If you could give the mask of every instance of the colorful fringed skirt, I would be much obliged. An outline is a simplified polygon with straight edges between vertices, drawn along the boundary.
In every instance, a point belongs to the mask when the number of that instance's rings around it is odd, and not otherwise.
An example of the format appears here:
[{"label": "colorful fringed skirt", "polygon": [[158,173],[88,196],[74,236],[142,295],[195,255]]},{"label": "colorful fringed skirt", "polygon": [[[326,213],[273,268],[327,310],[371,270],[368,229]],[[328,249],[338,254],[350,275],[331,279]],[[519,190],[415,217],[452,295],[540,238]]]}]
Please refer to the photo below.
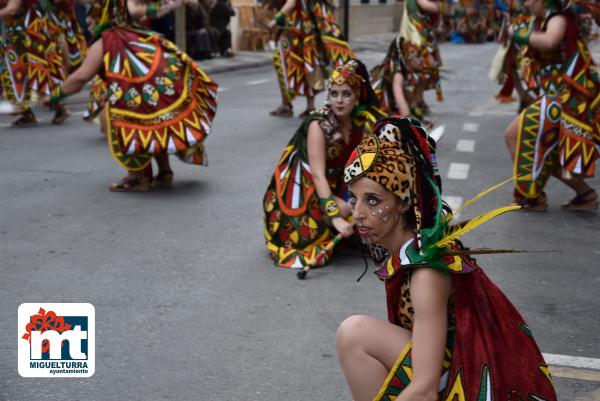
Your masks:
[{"label": "colorful fringed skirt", "polygon": [[[326,255],[317,265],[313,265],[316,257],[330,242],[336,234],[321,207],[319,196],[316,190],[308,162],[307,151],[307,134],[309,124],[316,119],[324,119],[324,115],[317,111],[305,120],[285,149],[278,162],[263,199],[264,225],[264,233],[266,241],[266,247],[277,266],[288,268],[301,268],[309,264],[315,267],[328,263],[333,251],[328,251]],[[338,142],[327,143],[326,175],[332,193],[342,199],[346,197],[346,187],[343,181],[343,166],[353,148],[359,143],[362,136],[362,129],[356,128],[351,136],[349,144],[344,146]]]},{"label": "colorful fringed skirt", "polygon": [[38,9],[36,1],[25,0],[16,15],[6,19],[4,23],[5,29],[2,36],[2,45],[0,49],[0,63],[2,63],[0,70],[1,83],[5,97],[13,104],[23,110],[28,109],[33,94],[40,96],[48,96],[54,87],[61,84],[65,77],[62,57],[59,50],[58,43],[49,36],[47,22]]},{"label": "colorful fringed skirt", "polygon": [[[108,91],[104,110],[107,114],[109,147],[115,160],[124,168],[134,171],[142,170],[147,166],[153,155],[163,153],[176,155],[184,162],[206,166],[207,160],[203,143],[209,133],[216,110],[217,84],[212,81],[187,54],[181,52],[175,45],[158,34],[144,29],[115,27],[102,32],[104,70],[101,78]],[[97,82],[97,90],[102,97],[102,82]]]},{"label": "colorful fringed skirt", "polygon": [[48,8],[48,18],[47,16],[48,30],[50,35],[60,41],[59,48],[66,57],[66,63],[65,68],[69,71],[73,71],[81,65],[87,53],[87,45],[84,33],[76,18],[74,10],[76,0],[53,0]]},{"label": "colorful fringed skirt", "polygon": [[289,17],[289,21],[280,34],[273,57],[273,63],[282,89],[290,101],[296,96],[313,96],[325,89],[325,82],[332,70],[352,59],[354,55],[335,20],[332,8],[326,0],[312,1],[299,0]]}]

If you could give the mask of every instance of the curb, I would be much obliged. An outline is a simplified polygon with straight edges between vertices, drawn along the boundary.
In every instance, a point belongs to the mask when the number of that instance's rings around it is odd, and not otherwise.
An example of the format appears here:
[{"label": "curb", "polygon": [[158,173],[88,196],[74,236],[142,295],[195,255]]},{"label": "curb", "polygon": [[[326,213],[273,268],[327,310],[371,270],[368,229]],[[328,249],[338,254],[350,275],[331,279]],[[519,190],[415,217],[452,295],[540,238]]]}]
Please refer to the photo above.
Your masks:
[{"label": "curb", "polygon": [[230,65],[222,66],[211,66],[203,65],[201,61],[197,61],[203,71],[208,74],[215,74],[234,71],[255,68],[266,66],[272,64],[270,56],[269,59],[261,60]]},{"label": "curb", "polygon": [[[210,74],[217,74],[266,66],[272,64],[272,51],[256,52],[243,52],[251,55],[257,60],[239,62],[239,64],[217,65],[211,66],[211,61],[196,61],[205,73]],[[359,37],[350,42],[352,50],[356,53],[366,51],[385,51],[391,40],[397,34],[393,33]]]}]

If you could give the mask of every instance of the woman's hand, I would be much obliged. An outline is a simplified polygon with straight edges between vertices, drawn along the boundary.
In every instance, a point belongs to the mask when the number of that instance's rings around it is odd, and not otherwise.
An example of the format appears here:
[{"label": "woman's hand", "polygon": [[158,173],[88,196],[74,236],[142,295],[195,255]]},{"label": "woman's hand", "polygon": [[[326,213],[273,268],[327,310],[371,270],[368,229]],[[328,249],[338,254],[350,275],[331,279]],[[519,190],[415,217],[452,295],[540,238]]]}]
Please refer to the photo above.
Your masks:
[{"label": "woman's hand", "polygon": [[277,26],[276,20],[272,19],[268,22],[268,29],[271,30],[275,30],[275,29]]},{"label": "woman's hand", "polygon": [[334,198],[343,218],[347,218],[352,215],[352,210],[349,204],[345,201],[334,195]]},{"label": "woman's hand", "polygon": [[343,237],[348,238],[353,235],[353,225],[351,224],[343,218],[341,217],[335,217],[332,221],[332,223],[334,227]]}]

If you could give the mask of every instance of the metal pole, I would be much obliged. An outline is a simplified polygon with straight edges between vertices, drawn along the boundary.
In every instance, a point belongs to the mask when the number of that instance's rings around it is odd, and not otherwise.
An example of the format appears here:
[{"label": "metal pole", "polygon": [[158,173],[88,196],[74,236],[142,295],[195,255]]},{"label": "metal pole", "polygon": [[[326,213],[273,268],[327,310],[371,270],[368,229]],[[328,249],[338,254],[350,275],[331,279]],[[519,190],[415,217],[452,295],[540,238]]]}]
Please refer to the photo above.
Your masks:
[{"label": "metal pole", "polygon": [[349,42],[349,21],[350,7],[349,0],[343,0],[344,16],[343,26],[345,39]]},{"label": "metal pole", "polygon": [[175,10],[175,42],[177,46],[181,51],[186,52],[186,6],[181,6]]}]

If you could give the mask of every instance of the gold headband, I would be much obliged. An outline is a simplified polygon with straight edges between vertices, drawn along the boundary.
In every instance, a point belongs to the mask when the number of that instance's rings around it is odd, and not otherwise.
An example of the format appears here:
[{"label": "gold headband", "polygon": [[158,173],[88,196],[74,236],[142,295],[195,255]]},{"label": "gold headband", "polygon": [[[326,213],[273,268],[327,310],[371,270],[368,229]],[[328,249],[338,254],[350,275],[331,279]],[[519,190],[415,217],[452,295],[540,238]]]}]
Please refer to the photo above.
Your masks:
[{"label": "gold headband", "polygon": [[333,84],[341,85],[346,84],[351,88],[357,99],[360,98],[362,84],[364,80],[356,71],[358,64],[355,60],[351,60],[342,66],[336,68],[332,73],[328,82],[328,89],[330,89]]}]

